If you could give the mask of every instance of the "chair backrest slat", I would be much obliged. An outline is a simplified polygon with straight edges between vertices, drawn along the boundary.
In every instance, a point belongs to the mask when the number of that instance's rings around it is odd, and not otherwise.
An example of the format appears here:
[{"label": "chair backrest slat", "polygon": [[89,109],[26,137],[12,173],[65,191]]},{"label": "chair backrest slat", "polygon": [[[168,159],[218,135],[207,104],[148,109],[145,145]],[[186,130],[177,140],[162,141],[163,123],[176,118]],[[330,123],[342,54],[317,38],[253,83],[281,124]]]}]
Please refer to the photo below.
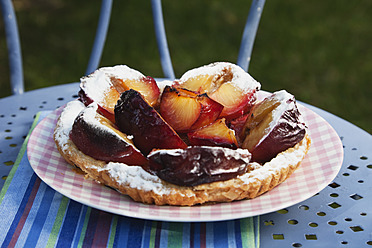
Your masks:
[{"label": "chair backrest slat", "polygon": [[12,94],[22,94],[24,91],[24,85],[23,70],[21,50],[18,28],[17,24],[16,17],[13,6],[11,0],[0,0],[0,5],[4,22],[6,40],[8,48],[8,55],[10,71],[10,76],[11,88]]},{"label": "chair backrest slat", "polygon": [[101,58],[105,43],[107,35],[108,28],[109,26],[112,7],[113,0],[102,0],[99,20],[98,23],[96,34],[93,46],[88,64],[86,71],[86,75],[87,75],[94,71],[98,68]]},{"label": "chair backrest slat", "polygon": [[161,0],[152,0],[153,19],[154,23],[155,31],[158,47],[158,48],[160,55],[161,64],[163,69],[164,77],[170,79],[174,79],[175,77],[169,50],[167,42],[166,34],[164,24],[164,20],[162,11]]},{"label": "chair backrest slat", "polygon": [[251,59],[251,55],[256,34],[265,2],[265,0],[253,0],[251,4],[250,10],[248,16],[244,30],[241,43],[238,57],[237,64],[246,71],[248,71],[249,65]]}]

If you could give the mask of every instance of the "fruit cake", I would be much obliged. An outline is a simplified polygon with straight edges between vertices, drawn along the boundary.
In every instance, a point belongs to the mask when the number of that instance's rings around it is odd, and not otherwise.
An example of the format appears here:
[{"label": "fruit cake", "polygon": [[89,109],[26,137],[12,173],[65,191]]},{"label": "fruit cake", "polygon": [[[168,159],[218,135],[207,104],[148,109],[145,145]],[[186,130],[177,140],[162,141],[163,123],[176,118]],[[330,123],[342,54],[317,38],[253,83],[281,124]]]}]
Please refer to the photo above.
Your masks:
[{"label": "fruit cake", "polygon": [[273,93],[262,100],[257,101],[257,93],[260,89],[260,84],[247,73],[235,64],[219,62],[189,70],[179,80],[157,82],[152,78],[124,65],[101,68],[81,79],[79,99],[69,102],[64,108],[58,120],[54,134],[55,143],[60,153],[68,163],[81,169],[87,177],[112,188],[136,201],[148,204],[189,206],[211,202],[226,202],[254,198],[272,189],[288,178],[298,167],[310,148],[311,141],[293,95],[284,90]]}]

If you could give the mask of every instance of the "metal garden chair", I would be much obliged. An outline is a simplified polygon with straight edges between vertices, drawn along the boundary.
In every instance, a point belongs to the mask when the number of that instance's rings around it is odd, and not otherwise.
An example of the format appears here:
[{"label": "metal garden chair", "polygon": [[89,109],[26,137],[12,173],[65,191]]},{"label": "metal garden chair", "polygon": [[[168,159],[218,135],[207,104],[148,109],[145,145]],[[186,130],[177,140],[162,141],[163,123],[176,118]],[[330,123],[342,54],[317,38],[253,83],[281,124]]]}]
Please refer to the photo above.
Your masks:
[{"label": "metal garden chair", "polygon": [[[21,48],[16,18],[13,6],[11,0],[0,0],[2,13],[4,19],[4,23],[8,48],[10,72],[10,79],[12,94],[22,94],[24,91],[24,84],[22,62]],[[249,66],[252,49],[261,15],[266,0],[252,0],[251,6],[245,26],[240,47],[237,64],[247,71]],[[161,64],[165,78],[174,79],[175,77],[171,59],[168,47],[163,17],[161,0],[151,0],[154,25],[158,47],[160,55]],[[91,53],[87,68],[85,73],[88,74],[98,68],[101,57],[103,51],[109,24],[113,0],[102,0],[99,20],[94,43]]]}]

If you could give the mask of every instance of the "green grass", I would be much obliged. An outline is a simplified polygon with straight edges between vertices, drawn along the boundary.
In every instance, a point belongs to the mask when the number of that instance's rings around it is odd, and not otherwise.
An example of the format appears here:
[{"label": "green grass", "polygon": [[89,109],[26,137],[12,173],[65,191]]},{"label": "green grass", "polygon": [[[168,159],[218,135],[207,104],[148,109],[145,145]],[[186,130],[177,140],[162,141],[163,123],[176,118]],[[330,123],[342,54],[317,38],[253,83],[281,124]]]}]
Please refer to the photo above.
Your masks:
[{"label": "green grass", "polygon": [[[262,90],[273,91],[285,88],[295,95],[297,99],[319,107],[348,120],[372,133],[372,86],[371,82],[372,78],[372,1],[366,0],[313,1],[297,0],[266,1],[253,52],[249,73],[262,83]],[[14,0],[21,35],[24,65],[26,90],[77,81],[85,72],[94,36],[100,4],[100,1],[46,0]],[[188,69],[215,61],[225,61],[236,62],[242,32],[250,5],[250,1],[237,0],[229,2],[228,6],[224,0],[199,0],[179,1],[163,0],[164,12],[169,45],[176,76],[180,76]],[[158,55],[152,21],[150,1],[114,1],[111,24],[102,60],[101,66],[108,66],[118,64],[126,64],[148,75],[159,77],[163,77]],[[0,98],[10,94],[7,56],[3,25],[0,21]]]}]

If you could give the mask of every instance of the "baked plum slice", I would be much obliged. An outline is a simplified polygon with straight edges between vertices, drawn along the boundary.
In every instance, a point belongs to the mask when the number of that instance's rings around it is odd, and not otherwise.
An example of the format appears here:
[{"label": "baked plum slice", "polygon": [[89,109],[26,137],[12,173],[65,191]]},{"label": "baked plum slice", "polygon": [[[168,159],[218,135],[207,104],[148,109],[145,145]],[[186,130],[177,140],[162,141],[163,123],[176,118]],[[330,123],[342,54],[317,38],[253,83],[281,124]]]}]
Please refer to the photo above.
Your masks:
[{"label": "baked plum slice", "polygon": [[284,90],[282,90],[274,93],[255,105],[251,110],[245,124],[241,135],[244,140],[241,147],[248,149],[252,154],[252,160],[261,163],[269,161],[279,153],[293,146],[299,142],[304,138],[306,131],[306,127],[299,113],[294,96]]},{"label": "baked plum slice", "polygon": [[186,131],[190,129],[192,125],[196,122],[200,115],[202,109],[200,104],[197,99],[197,94],[193,92],[183,89],[177,89],[173,87],[166,86],[162,94],[160,102],[160,108],[159,112],[164,119],[174,130],[179,131]]},{"label": "baked plum slice", "polygon": [[200,93],[206,93],[210,98],[223,105],[224,107],[219,117],[224,117],[229,120],[237,117],[249,111],[256,100],[256,91],[260,89],[260,84],[253,79],[248,73],[238,66],[230,63],[219,62],[193,69],[184,74],[177,83],[178,87],[185,88]]},{"label": "baked plum slice", "polygon": [[226,123],[229,128],[233,130],[234,130],[238,144],[238,146],[241,146],[242,141],[241,136],[240,134],[242,133],[244,126],[249,115],[249,113],[247,113],[245,114],[240,116],[235,119],[231,120]]},{"label": "baked plum slice", "polygon": [[166,86],[162,94],[160,102],[160,115],[178,132],[187,132],[191,130],[196,129],[214,122],[218,117],[223,109],[222,105],[211,99],[205,94],[199,94],[185,89]]},{"label": "baked plum slice", "polygon": [[238,147],[237,139],[236,139],[234,130],[230,129],[226,124],[224,118],[217,120],[211,124],[200,128],[191,132],[187,134],[189,141],[191,145],[202,146],[218,146],[232,148],[234,149]]},{"label": "baked plum slice", "polygon": [[115,77],[111,77],[111,81],[118,91],[121,93],[130,89],[133,89],[141,93],[146,101],[152,106],[157,106],[159,97],[160,95],[160,90],[154,78],[153,78],[149,76],[145,77],[146,76],[142,76],[140,77],[135,79],[131,79],[131,78],[126,79]]},{"label": "baked plum slice", "polygon": [[132,140],[127,137],[127,135],[119,131],[111,121],[97,112],[98,107],[96,103],[93,103],[79,113],[74,122],[69,137],[81,152],[98,160],[109,162],[111,161],[124,163],[130,165],[147,165],[149,160],[134,146]]},{"label": "baked plum slice", "polygon": [[112,122],[115,122],[114,117],[114,107],[116,103],[118,98],[120,97],[120,93],[116,90],[114,86],[110,85],[106,85],[108,86],[103,88],[99,87],[98,86],[96,92],[103,92],[103,94],[89,93],[83,86],[78,93],[80,101],[84,103],[86,107],[87,106],[94,102],[99,105],[98,106],[98,111]]},{"label": "baked plum slice", "polygon": [[134,144],[146,155],[154,148],[164,149],[181,148],[187,148],[186,144],[173,129],[147,101],[143,97],[140,93],[132,89],[131,89],[122,93],[115,107],[115,116],[116,124],[122,132],[133,135]]},{"label": "baked plum slice", "polygon": [[155,80],[151,77],[146,77],[138,71],[123,65],[120,65],[112,67],[104,67],[99,69],[87,76],[81,78],[79,95],[80,99],[86,106],[93,102],[98,103],[98,111],[107,118],[114,122],[114,107],[122,92],[130,89],[134,89],[140,92],[149,103],[149,104],[153,106],[157,105],[160,92]]},{"label": "baked plum slice", "polygon": [[175,149],[153,150],[148,156],[150,163],[150,169],[160,178],[168,182],[181,186],[194,186],[211,182],[228,180],[249,171],[249,163],[251,156],[247,149],[232,149],[219,147],[197,146],[191,146],[184,149]]}]

